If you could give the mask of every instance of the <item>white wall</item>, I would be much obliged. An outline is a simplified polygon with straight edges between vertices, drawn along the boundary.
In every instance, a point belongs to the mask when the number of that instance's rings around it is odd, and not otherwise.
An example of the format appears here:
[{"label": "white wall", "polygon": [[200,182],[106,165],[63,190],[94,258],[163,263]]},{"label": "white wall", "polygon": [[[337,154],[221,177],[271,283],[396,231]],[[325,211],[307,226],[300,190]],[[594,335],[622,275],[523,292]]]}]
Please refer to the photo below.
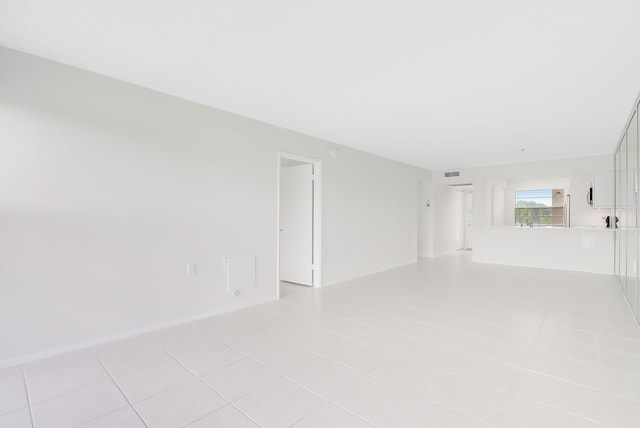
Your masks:
[{"label": "white wall", "polygon": [[[128,333],[274,299],[276,295],[277,162],[279,150],[323,160],[324,230],[324,284],[328,284],[416,261],[418,235],[416,186],[420,180],[430,186],[431,173],[340,146],[336,158],[329,156],[334,144],[23,54],[0,48],[0,279],[0,365],[7,365],[32,356]],[[223,256],[257,256],[257,286],[233,298],[225,291]],[[186,263],[197,262],[197,275],[186,276]]]},{"label": "white wall", "polygon": [[506,211],[505,202],[507,200],[506,195],[507,193],[506,182],[502,181],[498,183],[493,183],[491,186],[491,223],[492,225],[501,224],[505,224],[506,219],[509,217]]}]

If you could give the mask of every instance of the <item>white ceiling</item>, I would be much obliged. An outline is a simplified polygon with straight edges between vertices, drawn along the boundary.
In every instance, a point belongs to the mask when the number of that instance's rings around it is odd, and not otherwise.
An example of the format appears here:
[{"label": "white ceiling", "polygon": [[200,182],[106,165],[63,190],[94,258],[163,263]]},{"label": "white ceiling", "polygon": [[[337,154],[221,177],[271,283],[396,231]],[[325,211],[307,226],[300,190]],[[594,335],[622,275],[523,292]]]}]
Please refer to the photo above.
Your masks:
[{"label": "white ceiling", "polygon": [[16,49],[318,137],[430,169],[445,169],[612,153],[640,86],[640,1],[636,0],[111,0],[0,0],[0,45]]}]

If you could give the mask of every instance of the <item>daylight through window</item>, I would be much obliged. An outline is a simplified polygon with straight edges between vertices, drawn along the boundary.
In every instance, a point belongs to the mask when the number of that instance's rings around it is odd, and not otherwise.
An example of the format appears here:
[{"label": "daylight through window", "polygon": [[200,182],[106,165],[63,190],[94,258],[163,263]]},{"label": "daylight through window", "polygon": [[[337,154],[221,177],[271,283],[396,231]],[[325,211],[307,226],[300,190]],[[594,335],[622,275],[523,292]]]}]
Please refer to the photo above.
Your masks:
[{"label": "daylight through window", "polygon": [[524,190],[516,191],[515,210],[515,224],[518,226],[543,227],[562,227],[564,223],[564,189],[543,189],[541,190]]}]

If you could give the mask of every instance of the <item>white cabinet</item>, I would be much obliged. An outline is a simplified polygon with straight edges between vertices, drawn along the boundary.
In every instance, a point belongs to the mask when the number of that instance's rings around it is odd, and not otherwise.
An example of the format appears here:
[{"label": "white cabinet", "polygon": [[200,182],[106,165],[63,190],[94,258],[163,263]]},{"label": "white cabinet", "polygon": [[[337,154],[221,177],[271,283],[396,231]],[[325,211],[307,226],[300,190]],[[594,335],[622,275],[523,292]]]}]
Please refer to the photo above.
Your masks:
[{"label": "white cabinet", "polygon": [[614,254],[614,270],[629,305],[636,319],[640,320],[640,272],[638,272],[638,266],[640,251],[640,229],[639,225],[640,209],[638,201],[639,139],[639,129],[640,123],[636,110],[632,114],[628,125],[615,153],[614,163],[615,167],[615,216],[619,221],[619,227],[614,230],[615,237]]},{"label": "white cabinet", "polygon": [[612,208],[614,205],[614,173],[611,171],[606,171],[604,172],[597,172],[593,174],[593,179],[592,183],[593,191],[593,208]]}]

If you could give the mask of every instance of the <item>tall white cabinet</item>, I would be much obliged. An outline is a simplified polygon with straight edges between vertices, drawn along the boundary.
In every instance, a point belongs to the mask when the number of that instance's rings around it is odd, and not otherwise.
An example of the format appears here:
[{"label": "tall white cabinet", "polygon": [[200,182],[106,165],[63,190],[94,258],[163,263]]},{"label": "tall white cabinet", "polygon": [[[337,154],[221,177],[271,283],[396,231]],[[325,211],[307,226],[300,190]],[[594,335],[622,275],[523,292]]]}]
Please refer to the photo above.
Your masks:
[{"label": "tall white cabinet", "polygon": [[636,104],[624,133],[616,149],[614,162],[615,174],[615,215],[618,219],[618,227],[615,231],[615,262],[614,269],[626,298],[637,320],[640,320],[638,291],[639,285],[638,268],[640,260],[640,242],[638,192],[638,174],[640,163],[639,153],[638,104]]}]

